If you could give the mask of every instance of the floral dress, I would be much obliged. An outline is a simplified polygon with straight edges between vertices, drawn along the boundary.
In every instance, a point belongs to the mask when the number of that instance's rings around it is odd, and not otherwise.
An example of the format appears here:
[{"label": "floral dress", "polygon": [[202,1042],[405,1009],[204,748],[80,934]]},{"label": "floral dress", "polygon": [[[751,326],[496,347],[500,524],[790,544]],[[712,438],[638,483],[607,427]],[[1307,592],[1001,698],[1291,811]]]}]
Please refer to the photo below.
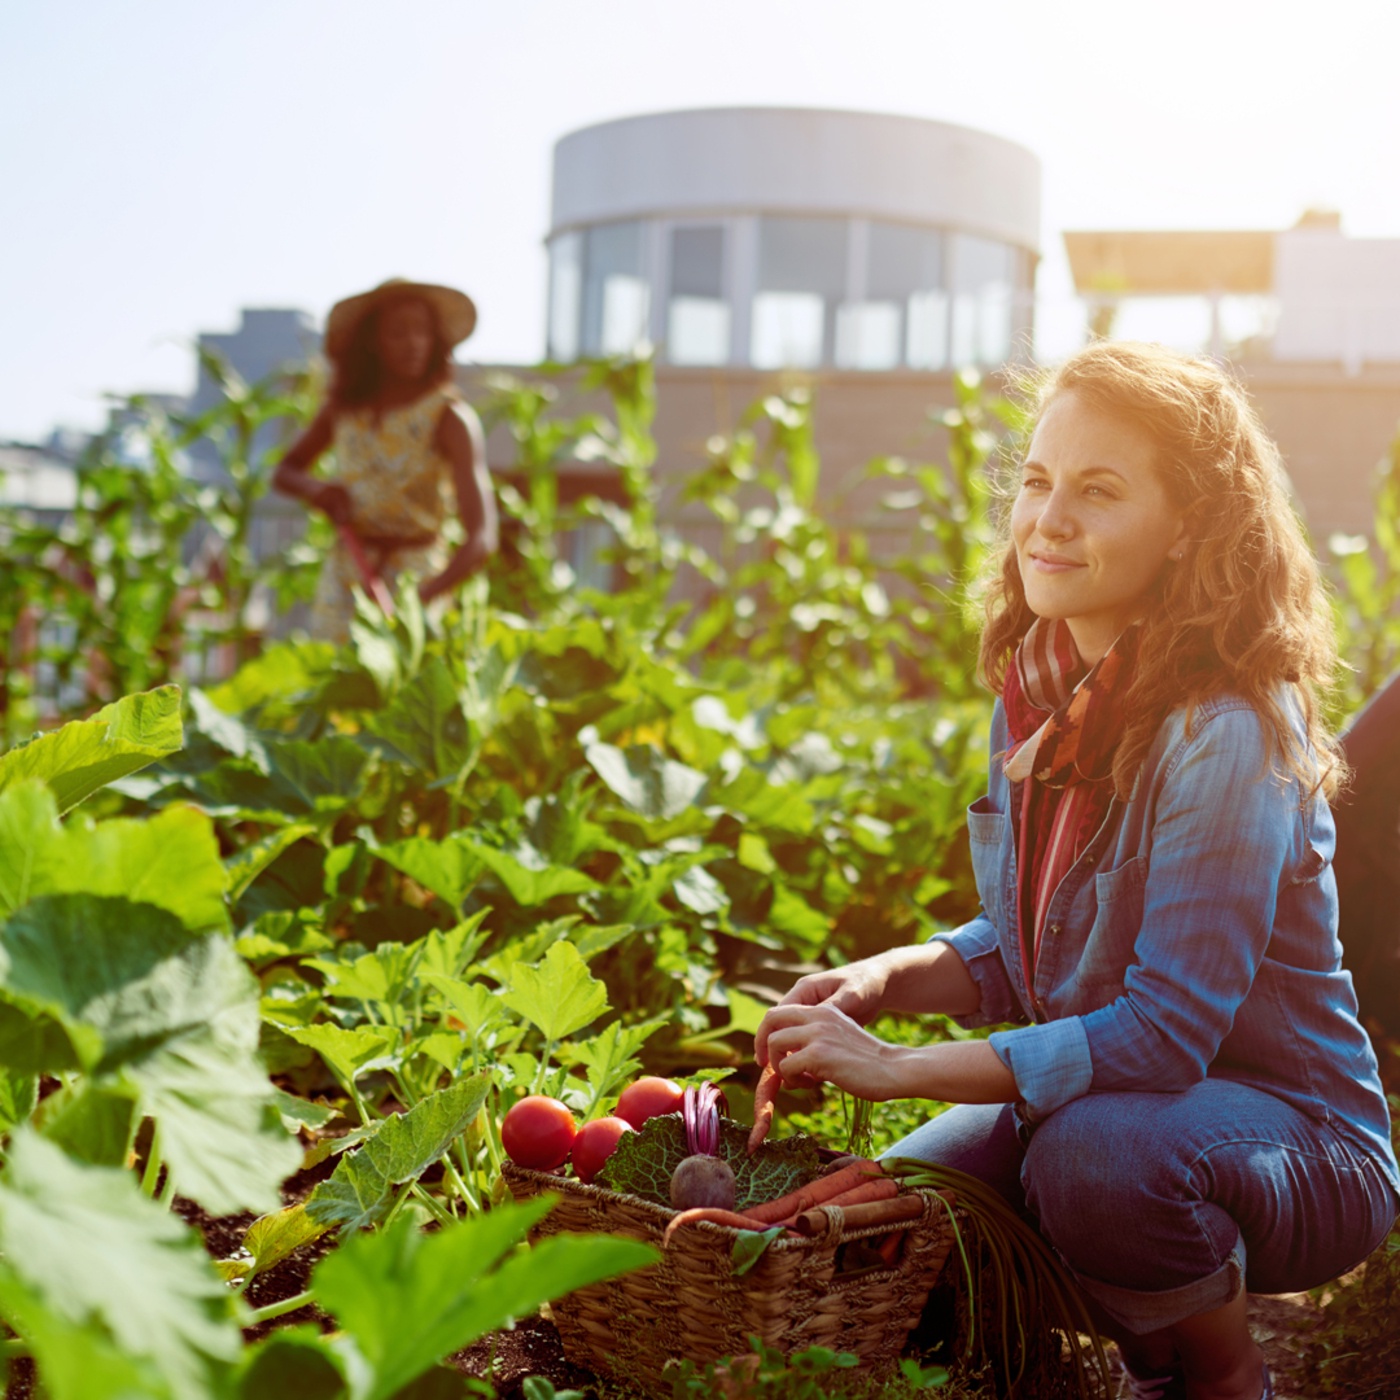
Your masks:
[{"label": "floral dress", "polygon": [[[426,578],[444,569],[449,553],[441,528],[455,508],[451,464],[434,446],[442,411],[460,398],[453,386],[443,386],[408,404],[377,412],[367,406],[338,413],[334,428],[335,480],[349,491],[354,506],[350,526],[360,540],[370,565],[390,587],[402,572]],[[324,563],[310,617],[314,634],[336,642],[346,641],[354,614],[353,588],[363,581],[344,543],[338,540]]]}]

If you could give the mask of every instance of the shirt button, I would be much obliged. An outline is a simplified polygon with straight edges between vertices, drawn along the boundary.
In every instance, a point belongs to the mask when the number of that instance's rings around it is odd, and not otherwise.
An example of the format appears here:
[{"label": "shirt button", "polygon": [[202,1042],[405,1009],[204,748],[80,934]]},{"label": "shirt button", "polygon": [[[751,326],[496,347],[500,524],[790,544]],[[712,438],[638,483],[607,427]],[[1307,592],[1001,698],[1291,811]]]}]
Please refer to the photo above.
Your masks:
[{"label": "shirt button", "polygon": [[1096,862],[1096,858],[1094,855],[1090,855],[1085,858],[1085,866],[1093,866]]},{"label": "shirt button", "polygon": [[1049,929],[1050,935],[1058,935],[1061,931],[1061,926],[1058,923],[1050,925]]}]

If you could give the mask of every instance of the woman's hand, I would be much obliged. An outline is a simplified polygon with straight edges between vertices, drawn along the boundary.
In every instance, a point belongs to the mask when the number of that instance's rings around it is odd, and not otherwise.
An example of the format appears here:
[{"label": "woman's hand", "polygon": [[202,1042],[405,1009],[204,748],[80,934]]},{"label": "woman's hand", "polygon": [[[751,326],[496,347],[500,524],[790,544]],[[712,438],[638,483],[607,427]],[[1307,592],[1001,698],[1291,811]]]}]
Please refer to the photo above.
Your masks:
[{"label": "woman's hand", "polygon": [[799,979],[779,1004],[809,1006],[828,1004],[840,1010],[860,1025],[865,1025],[882,1010],[888,982],[888,970],[880,958],[875,957],[805,976]]},{"label": "woman's hand", "polygon": [[760,1064],[773,1064],[786,1084],[805,1087],[829,1082],[850,1093],[875,1102],[903,1096],[909,1092],[898,1071],[905,1049],[879,1040],[829,1000],[816,1005],[780,1004],[765,1015],[756,1036],[756,1056]]},{"label": "woman's hand", "polygon": [[320,510],[336,525],[349,524],[354,514],[354,506],[353,499],[348,489],[337,482],[316,480],[314,493],[308,495],[308,500],[311,505]]}]

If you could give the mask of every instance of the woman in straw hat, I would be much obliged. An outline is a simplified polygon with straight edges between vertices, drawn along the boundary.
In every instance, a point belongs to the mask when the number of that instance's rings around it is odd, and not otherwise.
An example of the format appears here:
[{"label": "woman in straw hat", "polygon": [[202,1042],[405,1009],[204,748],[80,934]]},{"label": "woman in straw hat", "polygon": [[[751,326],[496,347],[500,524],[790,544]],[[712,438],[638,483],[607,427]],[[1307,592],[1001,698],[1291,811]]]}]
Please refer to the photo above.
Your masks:
[{"label": "woman in straw hat", "polygon": [[[474,329],[476,314],[472,300],[454,288],[394,279],[336,304],[330,312],[323,343],[334,372],[329,395],[312,423],[284,456],[273,477],[274,487],[323,511],[353,539],[341,539],[325,564],[313,609],[311,626],[320,635],[344,641],[354,612],[352,587],[363,582],[364,567],[387,582],[406,571],[420,576],[419,594],[425,603],[448,592],[479,570],[497,546],[497,518],[479,421],[452,384],[450,351]],[[465,538],[455,551],[448,550],[443,533],[454,502]],[[334,478],[320,478],[310,470],[326,450],[334,448],[337,471]]]},{"label": "woman in straw hat", "polygon": [[[1378,1069],[1341,956],[1329,797],[1345,771],[1317,704],[1337,665],[1331,621],[1313,556],[1290,506],[1279,455],[1238,386],[1216,365],[1150,346],[1095,342],[1044,382],[988,601],[981,669],[999,698],[992,715],[988,791],[968,811],[968,832],[982,912],[958,929],[800,980],[758,1028],[757,1059],[789,1082],[825,1081],[872,1101],[919,1097],[953,1104],[889,1151],[974,1173],[1029,1215],[1077,1277],[1128,1365],[1120,1394],[1139,1400],[1261,1400],[1273,1386],[1248,1326],[1246,1289],[1270,1294],[1315,1287],[1361,1261],[1392,1227],[1400,1181]],[[896,1047],[864,1029],[882,1011],[949,1014],[968,1027],[1007,1025],[986,1037]]]}]

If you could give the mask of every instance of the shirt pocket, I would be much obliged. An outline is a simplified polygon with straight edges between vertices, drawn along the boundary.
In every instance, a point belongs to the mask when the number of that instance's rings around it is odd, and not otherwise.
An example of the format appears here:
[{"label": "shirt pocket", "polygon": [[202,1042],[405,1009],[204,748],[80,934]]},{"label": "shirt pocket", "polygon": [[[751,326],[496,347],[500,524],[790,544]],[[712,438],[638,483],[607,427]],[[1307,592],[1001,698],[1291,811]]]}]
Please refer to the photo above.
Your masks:
[{"label": "shirt pocket", "polygon": [[1121,987],[1128,969],[1133,962],[1136,942],[1142,927],[1148,862],[1145,856],[1136,856],[1111,870],[1098,872],[1094,880],[1095,910],[1088,937],[1075,974],[1075,981],[1085,988],[1106,986]]},{"label": "shirt pocket", "polygon": [[1006,931],[1006,902],[1004,897],[1006,872],[1003,849],[1008,823],[1006,814],[991,809],[989,797],[982,797],[967,809],[967,819],[971,859],[976,885],[984,911],[1000,932]]}]

